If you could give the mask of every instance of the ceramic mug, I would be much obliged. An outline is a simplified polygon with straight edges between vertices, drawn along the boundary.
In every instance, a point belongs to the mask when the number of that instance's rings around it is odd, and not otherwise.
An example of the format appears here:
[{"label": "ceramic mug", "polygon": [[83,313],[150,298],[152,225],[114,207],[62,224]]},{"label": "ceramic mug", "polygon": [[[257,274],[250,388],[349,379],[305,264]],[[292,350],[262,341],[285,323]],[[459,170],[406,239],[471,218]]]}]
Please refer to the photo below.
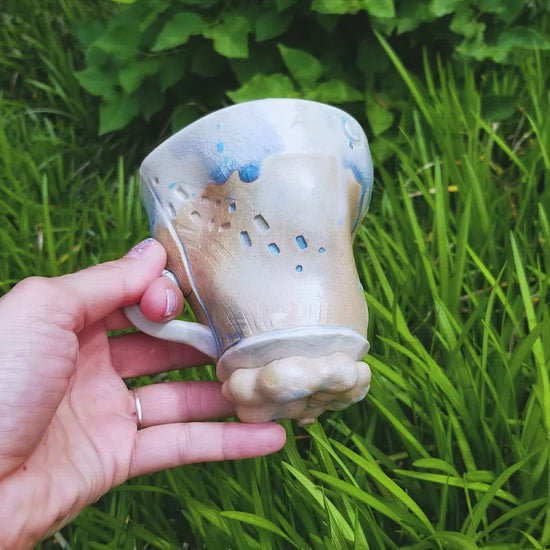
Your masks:
[{"label": "ceramic mug", "polygon": [[172,136],[147,156],[141,167],[141,195],[149,216],[152,234],[168,251],[167,269],[175,276],[199,323],[172,320],[159,325],[146,320],[135,305],[126,310],[131,321],[145,332],[161,338],[188,343],[215,359],[224,395],[236,404],[239,419],[252,422],[280,418],[296,418],[302,424],[311,423],[322,411],[340,409],[365,397],[370,385],[370,370],[362,360],[369,347],[367,339],[368,311],[353,258],[352,243],[357,228],[365,214],[371,195],[373,172],[367,139],[359,124],[342,110],[317,102],[289,99],[266,99],[234,105],[205,116]]}]

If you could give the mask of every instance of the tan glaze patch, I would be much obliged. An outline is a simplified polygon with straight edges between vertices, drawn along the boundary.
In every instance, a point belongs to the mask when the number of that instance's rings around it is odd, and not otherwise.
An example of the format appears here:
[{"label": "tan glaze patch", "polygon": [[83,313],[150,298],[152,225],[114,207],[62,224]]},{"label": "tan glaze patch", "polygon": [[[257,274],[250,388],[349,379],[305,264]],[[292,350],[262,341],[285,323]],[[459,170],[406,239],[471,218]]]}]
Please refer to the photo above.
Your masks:
[{"label": "tan glaze patch", "polygon": [[[254,182],[242,182],[235,172],[224,185],[209,185],[200,196],[191,197],[182,204],[173,223],[190,261],[193,280],[215,326],[224,349],[249,336],[301,326],[345,326],[366,336],[368,313],[353,259],[351,229],[356,215],[361,187],[347,172],[342,173],[336,158],[288,154],[268,158],[262,166],[261,176]],[[176,248],[160,228],[155,234],[168,247],[171,267],[186,288],[190,288],[183,273]]]}]

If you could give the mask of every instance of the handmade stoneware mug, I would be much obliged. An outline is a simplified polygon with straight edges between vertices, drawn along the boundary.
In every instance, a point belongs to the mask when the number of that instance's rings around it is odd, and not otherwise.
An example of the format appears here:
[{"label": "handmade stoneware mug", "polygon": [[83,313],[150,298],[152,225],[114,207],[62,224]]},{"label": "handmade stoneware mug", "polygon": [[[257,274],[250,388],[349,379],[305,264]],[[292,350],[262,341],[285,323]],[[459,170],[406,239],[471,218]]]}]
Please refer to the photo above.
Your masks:
[{"label": "handmade stoneware mug", "polygon": [[165,246],[168,256],[167,269],[175,276],[199,323],[174,320],[158,325],[143,318],[137,305],[126,309],[131,322],[144,331],[160,338],[188,343],[215,359],[224,395],[235,404],[240,420],[254,422],[280,418],[296,418],[302,424],[309,424],[325,410],[338,410],[365,397],[370,385],[370,369],[362,360],[369,348],[367,337],[368,311],[353,259],[352,242],[370,200],[373,175],[367,138],[356,120],[337,108],[310,101],[289,99],[267,99],[234,105],[208,115],[175,134],[149,154],[141,166],[141,194],[150,218],[152,235]]}]

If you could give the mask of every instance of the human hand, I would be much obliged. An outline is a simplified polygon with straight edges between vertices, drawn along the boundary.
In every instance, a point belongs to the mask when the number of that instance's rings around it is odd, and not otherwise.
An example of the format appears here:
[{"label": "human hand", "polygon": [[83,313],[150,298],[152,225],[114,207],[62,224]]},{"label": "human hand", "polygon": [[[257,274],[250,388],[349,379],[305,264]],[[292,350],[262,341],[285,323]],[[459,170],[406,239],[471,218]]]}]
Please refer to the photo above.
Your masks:
[{"label": "human hand", "polygon": [[133,248],[124,258],[58,278],[32,278],[22,281],[0,300],[0,547],[12,550],[28,548],[74,519],[84,507],[133,476],[194,462],[244,458],[268,454],[281,448],[285,441],[284,428],[274,423],[253,424],[198,422],[233,415],[234,407],[223,398],[218,382],[178,382],[155,384],[138,389],[142,416],[140,430],[134,392],[126,388],[123,378],[160,372],[179,367],[208,363],[209,359],[189,346],[162,341],[140,333],[109,338],[107,331],[130,326],[120,308],[141,301],[142,312],[153,322],[177,317],[182,308],[182,293],[168,280],[160,276],[166,260],[164,249],[152,239]]}]

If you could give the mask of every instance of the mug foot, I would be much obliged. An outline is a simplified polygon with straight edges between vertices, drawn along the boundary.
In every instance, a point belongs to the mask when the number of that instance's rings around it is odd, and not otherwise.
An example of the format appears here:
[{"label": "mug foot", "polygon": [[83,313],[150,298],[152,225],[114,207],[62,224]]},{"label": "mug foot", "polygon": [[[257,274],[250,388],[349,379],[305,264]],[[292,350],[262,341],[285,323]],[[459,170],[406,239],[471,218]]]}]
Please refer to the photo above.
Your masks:
[{"label": "mug foot", "polygon": [[371,371],[366,363],[354,360],[342,352],[336,352],[326,356],[313,358],[293,356],[277,359],[259,368],[237,368],[223,384],[222,391],[226,398],[236,404],[238,417],[244,422],[262,422],[277,419],[297,419],[299,425],[310,425],[324,410],[339,410],[359,401],[365,397],[370,387]]}]

